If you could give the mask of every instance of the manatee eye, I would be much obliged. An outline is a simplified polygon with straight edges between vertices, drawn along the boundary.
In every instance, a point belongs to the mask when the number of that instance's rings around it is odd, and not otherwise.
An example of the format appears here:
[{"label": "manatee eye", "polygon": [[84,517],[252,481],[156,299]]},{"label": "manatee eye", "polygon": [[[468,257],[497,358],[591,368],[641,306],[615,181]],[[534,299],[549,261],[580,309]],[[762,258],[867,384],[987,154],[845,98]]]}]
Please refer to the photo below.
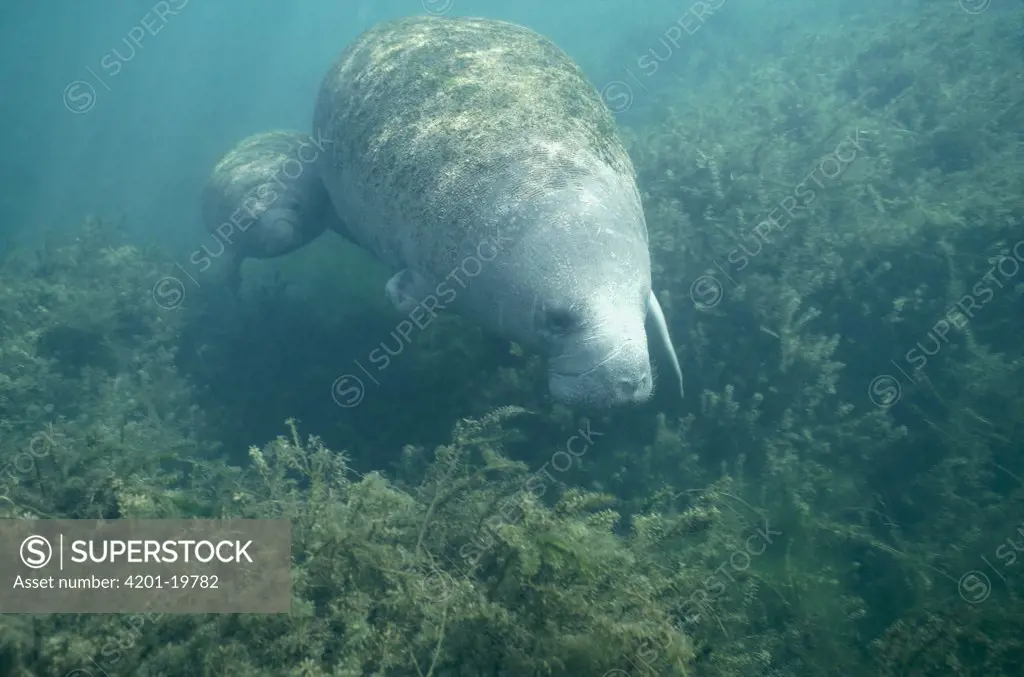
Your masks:
[{"label": "manatee eye", "polygon": [[555,334],[564,334],[569,332],[578,326],[579,322],[579,318],[574,312],[564,309],[554,309],[546,311],[545,320],[548,330]]}]

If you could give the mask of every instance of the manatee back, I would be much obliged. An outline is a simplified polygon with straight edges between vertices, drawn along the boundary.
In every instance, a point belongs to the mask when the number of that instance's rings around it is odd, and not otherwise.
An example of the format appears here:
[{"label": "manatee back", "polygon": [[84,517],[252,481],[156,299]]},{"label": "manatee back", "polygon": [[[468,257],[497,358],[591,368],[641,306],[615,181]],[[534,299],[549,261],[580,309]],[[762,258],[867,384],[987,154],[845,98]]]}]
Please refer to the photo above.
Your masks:
[{"label": "manatee back", "polygon": [[[318,167],[337,210],[350,216],[353,238],[396,267],[408,267],[443,275],[458,259],[494,233],[497,221],[532,199],[590,177],[611,175],[630,201],[639,204],[633,167],[616,133],[613,118],[578,66],[549,40],[524,27],[496,20],[460,18],[415,17],[384,23],[366,32],[345,50],[323,79],[316,107],[313,130],[335,138]],[[516,229],[537,227],[524,219],[504,219],[502,237],[517,237]],[[635,226],[646,241],[642,216]]]},{"label": "manatee back", "polygon": [[[216,165],[203,190],[202,209],[204,225],[210,234],[217,234],[225,244],[241,257],[268,258],[292,251],[315,239],[328,227],[345,232],[330,203],[329,197],[317,172],[315,161],[326,145],[307,134],[280,130],[259,133],[244,139],[222,157]],[[295,212],[298,230],[284,251],[270,251],[261,236],[265,226],[259,218],[270,209],[288,209]]]}]

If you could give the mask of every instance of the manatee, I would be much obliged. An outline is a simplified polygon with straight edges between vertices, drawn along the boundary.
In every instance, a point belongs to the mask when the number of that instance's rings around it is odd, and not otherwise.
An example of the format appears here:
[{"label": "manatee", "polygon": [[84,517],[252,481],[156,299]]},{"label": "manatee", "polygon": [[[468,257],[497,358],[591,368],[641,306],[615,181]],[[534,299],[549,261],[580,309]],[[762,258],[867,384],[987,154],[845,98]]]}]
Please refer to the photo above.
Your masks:
[{"label": "manatee", "polygon": [[228,152],[216,165],[203,191],[202,210],[204,223],[214,242],[203,245],[206,267],[210,265],[209,259],[225,256],[228,262],[227,281],[234,290],[240,282],[240,264],[246,258],[272,258],[284,255],[309,243],[328,228],[347,238],[346,230],[333,208],[323,183],[316,173],[316,161],[330,142],[324,138],[292,131],[268,131],[245,138]]},{"label": "manatee", "polygon": [[428,17],[405,18],[379,24],[357,37],[331,66],[321,84],[314,112],[314,132],[336,139],[316,163],[336,211],[348,217],[352,239],[394,270],[385,290],[395,306],[419,324],[450,308],[496,335],[546,355],[549,390],[555,400],[574,406],[603,408],[649,400],[654,388],[645,323],[666,349],[681,392],[682,376],[652,284],[647,230],[633,166],[597,90],[564,51],[528,28],[495,19]]}]

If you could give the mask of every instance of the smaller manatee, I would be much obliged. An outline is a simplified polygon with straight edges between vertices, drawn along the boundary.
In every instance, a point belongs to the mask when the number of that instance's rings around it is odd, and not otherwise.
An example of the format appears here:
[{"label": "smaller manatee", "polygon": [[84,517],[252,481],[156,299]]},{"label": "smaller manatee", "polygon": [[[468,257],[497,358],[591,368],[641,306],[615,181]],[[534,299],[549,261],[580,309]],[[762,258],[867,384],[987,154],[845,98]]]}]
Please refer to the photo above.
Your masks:
[{"label": "smaller manatee", "polygon": [[227,257],[227,282],[233,291],[240,286],[240,265],[245,258],[267,259],[287,254],[309,243],[328,228],[348,239],[347,230],[338,217],[314,163],[330,140],[296,132],[279,130],[255,134],[240,142],[217,163],[203,191],[202,198],[203,222],[216,243],[204,245],[204,251],[211,258]]}]

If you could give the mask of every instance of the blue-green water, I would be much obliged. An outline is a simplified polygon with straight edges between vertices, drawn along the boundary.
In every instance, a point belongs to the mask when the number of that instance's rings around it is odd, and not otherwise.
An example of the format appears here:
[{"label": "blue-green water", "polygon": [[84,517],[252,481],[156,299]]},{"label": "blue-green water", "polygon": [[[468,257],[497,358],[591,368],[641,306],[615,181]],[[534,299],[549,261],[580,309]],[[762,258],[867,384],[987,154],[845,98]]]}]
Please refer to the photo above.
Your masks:
[{"label": "blue-green water", "polygon": [[[670,3],[415,0],[285,3],[121,0],[97,7],[48,3],[0,8],[3,60],[0,304],[0,517],[7,532],[0,568],[0,675],[387,675],[419,677],[466,675],[886,675],[1018,675],[1024,625],[1024,388],[1024,211],[1023,8],[1009,1],[811,3],[728,0]],[[343,49],[380,21],[420,15],[501,18],[549,38],[579,65],[632,161],[649,237],[652,282],[685,377],[681,398],[666,356],[649,333],[655,395],[634,407],[595,408],[557,402],[549,390],[545,354],[451,311],[421,322],[394,310],[384,287],[396,271],[336,232],[325,232],[291,253],[242,263],[240,290],[230,289],[228,259],[240,250],[203,224],[203,191],[219,159],[247,136],[274,129],[295,129],[307,149],[320,148],[312,123],[320,81]],[[254,599],[291,599],[289,614],[170,613],[166,593],[135,591],[153,613],[127,604],[120,614],[23,613],[14,576],[31,575],[12,535],[32,520],[209,519],[281,519],[291,528],[291,586]]]}]

